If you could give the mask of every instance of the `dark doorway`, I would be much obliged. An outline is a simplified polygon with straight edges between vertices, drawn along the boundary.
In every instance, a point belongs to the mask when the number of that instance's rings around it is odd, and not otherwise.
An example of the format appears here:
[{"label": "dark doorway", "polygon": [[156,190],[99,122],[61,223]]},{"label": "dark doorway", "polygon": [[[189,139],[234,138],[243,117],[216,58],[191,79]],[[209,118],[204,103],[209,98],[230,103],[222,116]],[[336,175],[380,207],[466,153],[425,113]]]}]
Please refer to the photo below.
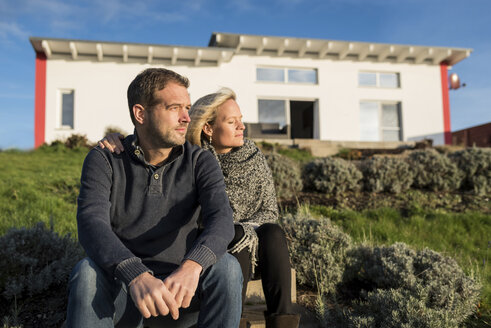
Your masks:
[{"label": "dark doorway", "polygon": [[306,138],[313,139],[313,124],[314,102],[310,101],[290,101],[290,111],[291,133],[291,138]]}]

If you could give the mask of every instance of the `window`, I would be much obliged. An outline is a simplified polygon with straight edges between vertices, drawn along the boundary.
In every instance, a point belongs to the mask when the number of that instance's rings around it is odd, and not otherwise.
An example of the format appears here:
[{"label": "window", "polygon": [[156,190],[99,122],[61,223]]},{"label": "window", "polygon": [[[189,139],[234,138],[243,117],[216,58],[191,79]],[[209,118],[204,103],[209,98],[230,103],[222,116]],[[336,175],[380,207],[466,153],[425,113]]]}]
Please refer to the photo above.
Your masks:
[{"label": "window", "polygon": [[364,101],[360,103],[360,125],[361,129],[360,134],[362,141],[402,141],[401,126],[401,102],[388,102]]},{"label": "window", "polygon": [[286,114],[286,104],[285,100],[270,100],[258,99],[258,119],[260,123],[279,123],[280,128],[284,127],[287,123]]},{"label": "window", "polygon": [[377,74],[375,73],[360,72],[359,75],[359,86],[377,86]]},{"label": "window", "polygon": [[257,68],[257,79],[258,81],[277,82],[284,82],[285,78],[284,69],[266,68]]},{"label": "window", "polygon": [[257,81],[268,82],[294,83],[317,84],[317,69],[308,69],[286,68],[264,68],[258,67],[256,70],[256,75]]},{"label": "window", "polygon": [[369,87],[392,88],[399,88],[400,84],[399,73],[392,73],[370,72],[359,72],[359,86]]},{"label": "window", "polygon": [[67,128],[74,129],[74,90],[64,90],[60,90],[60,118],[61,116],[60,125],[61,128]]},{"label": "window", "polygon": [[314,69],[288,69],[288,82],[317,84],[317,71]]},{"label": "window", "polygon": [[383,88],[398,88],[399,86],[399,75],[396,73],[379,73],[379,86]]}]

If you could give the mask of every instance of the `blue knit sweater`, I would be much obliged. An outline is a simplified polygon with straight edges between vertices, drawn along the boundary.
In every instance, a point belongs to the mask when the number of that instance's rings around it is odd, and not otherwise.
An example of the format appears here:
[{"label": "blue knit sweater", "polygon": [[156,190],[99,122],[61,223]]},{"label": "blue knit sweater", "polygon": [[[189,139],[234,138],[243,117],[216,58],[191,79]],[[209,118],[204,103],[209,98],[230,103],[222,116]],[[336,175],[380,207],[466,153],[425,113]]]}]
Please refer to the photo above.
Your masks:
[{"label": "blue knit sweater", "polygon": [[[218,260],[224,254],[234,234],[232,213],[226,193],[222,173],[213,155],[187,142],[183,145],[174,148],[163,166],[155,167],[145,161],[142,150],[135,144],[135,136],[131,135],[122,140],[125,151],[120,154],[114,154],[105,149],[93,148],[86,157],[82,171],[80,194],[78,200],[77,218],[79,239],[88,256],[109,273],[120,279],[127,284],[141,273],[150,271],[157,275],[167,275],[176,269],[184,260],[189,259],[199,263],[204,271]],[[198,225],[202,226],[202,230],[198,231]]]}]

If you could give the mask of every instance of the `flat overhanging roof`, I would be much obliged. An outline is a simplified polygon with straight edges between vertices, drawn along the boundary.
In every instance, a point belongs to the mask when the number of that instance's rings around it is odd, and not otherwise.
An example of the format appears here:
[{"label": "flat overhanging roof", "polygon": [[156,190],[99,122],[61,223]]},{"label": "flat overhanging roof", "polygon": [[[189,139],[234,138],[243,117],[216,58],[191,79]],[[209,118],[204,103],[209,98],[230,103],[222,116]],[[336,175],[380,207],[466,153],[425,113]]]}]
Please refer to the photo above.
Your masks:
[{"label": "flat overhanging roof", "polygon": [[245,54],[255,56],[264,56],[298,58],[386,62],[438,65],[443,62],[453,66],[470,55],[473,49],[374,43],[330,40],[267,36],[214,32],[210,39],[208,47],[197,47],[168,45],[110,42],[52,38],[31,37],[30,41],[35,51],[39,53],[44,53],[49,60],[59,58],[77,60],[114,61],[124,62],[140,62],[171,65],[216,66],[224,62],[229,62],[235,54]]},{"label": "flat overhanging roof", "polygon": [[209,42],[209,47],[235,48],[235,54],[243,53],[248,54],[308,58],[363,61],[368,60],[383,62],[391,62],[424,64],[439,64],[444,62],[452,66],[471,55],[472,49],[422,46],[343,41],[301,38],[253,35],[213,32]]},{"label": "flat overhanging roof", "polygon": [[234,53],[234,49],[205,47],[195,47],[166,45],[131,43],[126,43],[99,41],[91,41],[53,38],[31,37],[30,41],[35,51],[39,53],[44,53],[48,59],[57,58],[63,58],[75,60],[89,60],[104,61],[139,62],[143,61],[149,63],[165,62],[172,65],[183,64],[199,66],[210,65],[218,65],[222,62],[226,62],[230,61]]}]

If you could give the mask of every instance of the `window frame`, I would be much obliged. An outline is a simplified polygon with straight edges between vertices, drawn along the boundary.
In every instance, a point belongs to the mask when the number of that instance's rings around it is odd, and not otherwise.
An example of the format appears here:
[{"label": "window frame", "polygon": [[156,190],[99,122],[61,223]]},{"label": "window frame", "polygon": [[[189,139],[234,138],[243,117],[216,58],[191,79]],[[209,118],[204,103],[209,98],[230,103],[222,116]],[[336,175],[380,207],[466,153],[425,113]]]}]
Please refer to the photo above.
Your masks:
[{"label": "window frame", "polygon": [[[369,88],[388,89],[400,89],[401,87],[401,79],[400,72],[380,71],[361,70],[359,71],[358,72],[358,87],[365,88]],[[393,74],[396,76],[397,80],[397,86],[393,87],[387,86],[382,86],[380,82],[380,75],[390,75],[388,74]],[[375,74],[375,78],[376,84],[374,85],[364,85],[360,84],[360,74]]]},{"label": "window frame", "polygon": [[[58,97],[57,95],[57,128],[60,130],[74,130],[75,128],[75,89],[71,88],[61,88],[57,90]],[[72,110],[72,126],[64,124],[63,123],[63,96],[67,94],[73,94],[71,112]]]},{"label": "window frame", "polygon": [[[286,83],[287,78],[286,73],[284,68],[276,67],[258,67],[260,66],[256,67],[256,82],[269,83]],[[259,69],[266,70],[276,70],[280,71],[281,70],[283,74],[283,79],[282,81],[276,80],[259,80],[258,76],[259,78],[258,70],[261,70]]]},{"label": "window frame", "polygon": [[[375,142],[395,142],[392,140],[384,140],[384,131],[398,131],[399,136],[399,140],[396,140],[396,142],[400,142],[404,141],[403,129],[402,108],[402,101],[378,100],[360,100],[359,105],[360,115],[361,113],[361,103],[377,103],[378,132],[378,140]],[[399,127],[389,127],[383,126],[383,105],[396,105],[397,115],[398,115]],[[363,140],[361,137],[361,118],[360,120],[360,141],[367,142],[374,142],[374,140]]]},{"label": "window frame", "polygon": [[[259,123],[269,123],[267,122],[261,122],[259,116],[260,109],[259,104],[261,100],[266,100],[266,101],[270,100],[277,101],[283,101],[284,105],[284,111],[285,125],[291,125],[290,120],[290,103],[289,98],[269,97],[258,97],[257,100],[257,114],[258,112],[257,121]],[[278,122],[271,122],[274,123],[280,123]],[[280,128],[282,128],[281,125]]]},{"label": "window frame", "polygon": [[[307,67],[293,67],[277,66],[257,65],[256,68],[256,77],[255,82],[258,83],[289,84],[310,85],[319,85],[319,72],[317,68]],[[283,81],[276,81],[258,80],[258,69],[270,69],[283,70]],[[290,70],[295,71],[311,71],[315,72],[315,82],[308,82],[290,81],[289,74]]]}]

